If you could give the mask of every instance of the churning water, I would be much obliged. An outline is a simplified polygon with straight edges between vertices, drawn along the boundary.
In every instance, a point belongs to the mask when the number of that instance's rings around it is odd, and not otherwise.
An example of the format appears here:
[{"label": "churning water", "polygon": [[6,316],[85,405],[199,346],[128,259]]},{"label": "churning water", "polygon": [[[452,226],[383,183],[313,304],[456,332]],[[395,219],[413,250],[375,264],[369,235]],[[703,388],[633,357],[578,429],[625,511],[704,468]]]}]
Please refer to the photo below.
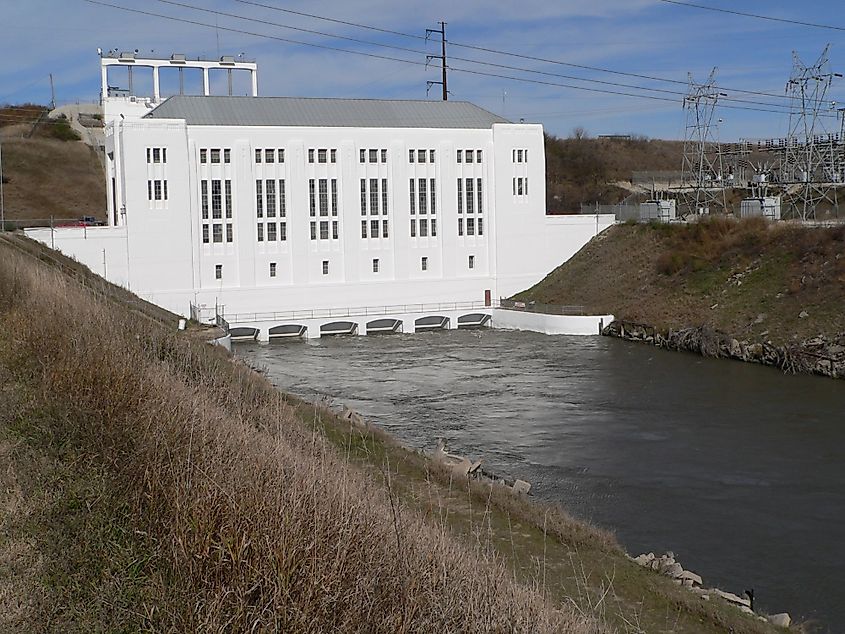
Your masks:
[{"label": "churning water", "polygon": [[559,502],[573,514],[613,530],[630,553],[672,550],[684,566],[703,575],[705,583],[738,593],[754,587],[758,606],[769,612],[789,611],[794,617],[812,619],[836,632],[845,622],[845,382],[813,377],[785,376],[775,370],[742,363],[712,360],[601,337],[552,337],[531,333],[484,330],[405,335],[325,338],[308,342],[236,346],[236,354],[268,369],[270,378],[282,389],[306,398],[327,394],[357,410],[413,447],[432,450],[439,436],[447,439],[452,450],[485,459],[485,466],[496,473],[530,480],[538,497]]}]

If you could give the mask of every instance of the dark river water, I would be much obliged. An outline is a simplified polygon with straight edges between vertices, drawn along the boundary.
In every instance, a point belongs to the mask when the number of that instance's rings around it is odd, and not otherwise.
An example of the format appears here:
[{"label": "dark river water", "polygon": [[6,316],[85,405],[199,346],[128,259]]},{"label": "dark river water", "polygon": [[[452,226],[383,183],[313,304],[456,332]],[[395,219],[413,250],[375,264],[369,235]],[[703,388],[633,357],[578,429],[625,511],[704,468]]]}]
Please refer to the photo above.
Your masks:
[{"label": "dark river water", "polygon": [[235,353],[266,369],[278,387],[307,398],[326,394],[354,408],[413,447],[434,450],[437,437],[447,438],[450,450],[484,458],[487,470],[529,480],[537,497],[559,502],[573,514],[613,530],[630,553],[673,551],[684,567],[702,574],[705,584],[740,593],[754,587],[759,608],[814,621],[822,631],[845,632],[845,382],[813,377],[786,376],[773,369],[670,352],[602,337],[552,337],[531,333],[484,330],[386,336],[325,338],[308,342],[237,345]]}]

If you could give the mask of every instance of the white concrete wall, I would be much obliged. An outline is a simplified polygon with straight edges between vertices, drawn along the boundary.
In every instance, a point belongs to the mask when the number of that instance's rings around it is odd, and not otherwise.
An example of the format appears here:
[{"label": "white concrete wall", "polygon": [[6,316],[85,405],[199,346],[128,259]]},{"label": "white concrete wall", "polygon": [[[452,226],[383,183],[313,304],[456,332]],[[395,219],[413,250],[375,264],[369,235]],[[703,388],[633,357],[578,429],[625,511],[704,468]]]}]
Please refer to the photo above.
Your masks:
[{"label": "white concrete wall", "polygon": [[552,315],[503,309],[493,309],[492,314],[492,327],[499,329],[520,330],[538,332],[550,335],[599,335],[601,328],[609,324],[614,319],[613,315],[579,316]]},{"label": "white concrete wall", "polygon": [[129,281],[129,272],[127,254],[127,241],[126,230],[121,227],[67,227],[58,229],[42,228],[25,229],[25,235],[65,254],[85,265],[93,272],[121,286],[128,287]]},{"label": "white concrete wall", "polygon": [[[612,216],[545,216],[544,134],[540,125],[495,124],[491,129],[422,129],[187,126],[180,120],[118,119],[107,129],[106,148],[113,155],[118,204],[126,207],[117,217],[124,236],[127,267],[121,274],[107,266],[107,275],[147,299],[185,316],[190,304],[225,307],[225,314],[325,308],[351,308],[423,303],[483,302],[488,291],[493,301],[530,287],[582,247],[589,239],[612,224]],[[231,179],[233,208],[232,222],[234,242],[202,243],[200,179]],[[285,180],[287,241],[258,242],[254,181],[268,178]],[[338,179],[338,216],[324,219],[339,222],[339,239],[310,240],[309,178]],[[484,222],[484,235],[459,235],[458,220],[468,218],[466,206],[460,214],[457,202],[457,179],[483,179],[482,212],[473,215]],[[388,214],[361,216],[360,178],[388,180]],[[409,179],[436,179],[435,214],[410,213]],[[389,238],[361,238],[361,220],[388,220]],[[203,148],[231,149],[231,164],[201,164],[198,156]],[[421,218],[438,221],[437,237],[410,236],[410,223]],[[255,164],[253,151],[266,148],[285,149],[285,163]],[[167,179],[168,201],[150,203],[147,193],[148,179]],[[337,163],[308,163],[308,148],[337,150]],[[435,150],[435,163],[409,163],[408,150]],[[167,147],[167,163],[151,164],[146,161],[146,148]],[[456,150],[482,151],[482,163],[456,162]],[[516,177],[529,179],[528,195],[514,196],[512,182]],[[379,163],[359,163],[359,150],[379,150]],[[78,241],[58,239],[64,251],[72,253]],[[528,161],[514,162],[513,150],[528,150]],[[90,260],[97,247],[83,244],[81,256]],[[269,263],[276,262],[277,276],[269,276]],[[387,149],[388,162],[380,163],[380,150]],[[372,259],[379,258],[379,273],[373,273]],[[322,274],[322,261],[329,261],[329,275]],[[222,265],[222,279],[215,279],[215,266]],[[422,257],[428,258],[428,271],[421,270]],[[474,267],[469,269],[469,256],[474,256]]]}]

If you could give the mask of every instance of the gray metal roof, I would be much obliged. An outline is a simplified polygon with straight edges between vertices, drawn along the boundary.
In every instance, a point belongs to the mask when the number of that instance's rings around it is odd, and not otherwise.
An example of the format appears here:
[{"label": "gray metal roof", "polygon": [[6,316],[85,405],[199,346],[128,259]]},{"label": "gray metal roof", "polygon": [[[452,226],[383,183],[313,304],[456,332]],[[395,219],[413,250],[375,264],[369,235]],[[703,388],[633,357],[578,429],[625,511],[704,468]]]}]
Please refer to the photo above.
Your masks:
[{"label": "gray metal roof", "polygon": [[255,126],[357,127],[372,128],[433,128],[488,129],[495,123],[507,123],[507,120],[468,102],[450,101],[349,99],[276,97],[173,96],[147,114],[146,118],[184,119],[188,125]]}]

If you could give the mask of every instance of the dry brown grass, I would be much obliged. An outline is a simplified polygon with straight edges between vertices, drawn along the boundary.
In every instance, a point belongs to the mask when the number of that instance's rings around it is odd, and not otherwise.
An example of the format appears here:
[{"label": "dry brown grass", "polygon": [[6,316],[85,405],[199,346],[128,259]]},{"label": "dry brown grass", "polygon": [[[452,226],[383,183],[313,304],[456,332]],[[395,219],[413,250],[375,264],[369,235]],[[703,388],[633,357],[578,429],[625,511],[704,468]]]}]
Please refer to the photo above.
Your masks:
[{"label": "dry brown grass", "polygon": [[[445,526],[427,522],[395,493],[385,464],[386,484],[357,468],[316,429],[303,425],[289,402],[261,378],[221,353],[117,309],[22,256],[12,255],[0,262],[0,358],[20,399],[10,429],[28,445],[37,447],[62,469],[61,489],[42,520],[54,527],[37,539],[40,552],[50,559],[49,600],[26,618],[31,629],[89,630],[144,629],[183,631],[365,631],[369,632],[460,631],[588,632],[598,628],[593,618],[574,609],[553,609],[536,590],[515,582],[493,550],[456,539]],[[43,485],[54,491],[58,485],[53,478]]]},{"label": "dry brown grass", "polygon": [[534,287],[519,294],[517,298],[547,303],[579,304],[598,314],[611,313],[620,318],[654,325],[661,330],[704,325],[747,340],[770,340],[778,344],[793,343],[820,334],[832,337],[845,330],[845,227],[809,228],[787,223],[770,224],[760,219],[737,221],[715,216],[708,221],[689,225],[619,225],[604,233]]}]

